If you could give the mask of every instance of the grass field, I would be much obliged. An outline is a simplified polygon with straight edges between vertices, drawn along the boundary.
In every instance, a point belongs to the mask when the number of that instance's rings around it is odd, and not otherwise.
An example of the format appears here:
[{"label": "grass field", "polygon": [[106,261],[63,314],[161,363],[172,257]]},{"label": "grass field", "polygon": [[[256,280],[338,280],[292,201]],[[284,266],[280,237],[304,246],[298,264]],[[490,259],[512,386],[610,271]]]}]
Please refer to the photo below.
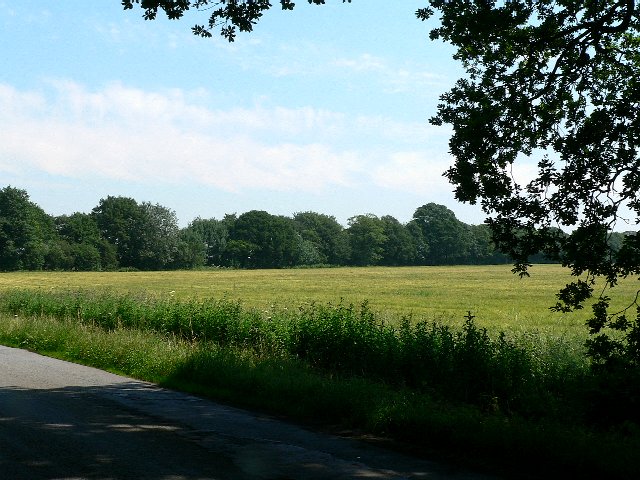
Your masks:
[{"label": "grass field", "polygon": [[[0,274],[0,291],[13,288],[59,289],[64,290],[92,289],[109,290],[119,293],[149,293],[160,296],[174,296],[178,299],[209,298],[242,302],[243,306],[267,312],[275,308],[294,308],[307,303],[342,303],[359,305],[366,300],[374,311],[391,318],[399,318],[403,315],[411,315],[413,319],[435,320],[460,325],[468,311],[475,315],[477,323],[488,328],[552,330],[556,332],[584,330],[584,321],[590,313],[590,309],[568,314],[553,313],[548,308],[555,303],[555,292],[571,279],[567,270],[557,265],[536,265],[531,270],[531,277],[522,279],[512,274],[509,265],[491,266],[337,268],[273,270],[219,270],[152,272],[20,272]],[[614,290],[618,306],[634,298],[637,282],[630,279]]]}]

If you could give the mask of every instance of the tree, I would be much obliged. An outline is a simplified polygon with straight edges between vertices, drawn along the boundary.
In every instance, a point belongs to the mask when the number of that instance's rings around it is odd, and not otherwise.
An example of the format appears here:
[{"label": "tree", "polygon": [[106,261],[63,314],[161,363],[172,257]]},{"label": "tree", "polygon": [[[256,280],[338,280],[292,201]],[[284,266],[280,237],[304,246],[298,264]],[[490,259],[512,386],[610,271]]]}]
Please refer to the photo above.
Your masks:
[{"label": "tree", "polygon": [[[57,268],[84,270],[111,270],[117,267],[116,251],[115,246],[102,237],[95,218],[91,215],[84,213],[77,212],[70,215],[62,215],[54,218],[55,227],[62,243],[59,253],[61,256],[57,262]],[[51,268],[56,268],[56,261],[52,260]]]},{"label": "tree", "polygon": [[52,219],[38,206],[30,200],[26,191],[8,186],[0,191],[0,270],[39,270],[45,266],[45,259],[49,246],[55,237]]},{"label": "tree", "polygon": [[65,267],[66,271],[70,269],[81,271],[96,271],[102,269],[101,254],[96,246],[86,243],[75,243],[69,245],[68,257],[72,264]]},{"label": "tree", "polygon": [[490,228],[484,223],[479,225],[469,225],[468,228],[471,243],[467,261],[466,263],[475,264],[507,264],[511,262],[510,258],[497,250],[496,246],[492,239]]},{"label": "tree", "polygon": [[325,263],[335,265],[343,265],[348,261],[350,254],[350,250],[348,237],[343,226],[338,223],[335,217],[314,212],[299,212],[294,215],[293,219],[295,224],[296,230],[301,236],[304,242],[310,242],[311,246],[307,244],[307,248],[314,248],[317,254],[316,257],[317,263]]},{"label": "tree", "polygon": [[277,268],[291,266],[295,263],[298,243],[298,237],[295,231],[293,220],[287,217],[272,215],[264,211],[253,210],[242,214],[236,219],[230,232],[230,240],[227,244],[228,253],[233,253],[232,261],[238,266],[253,268]]},{"label": "tree", "polygon": [[425,265],[427,261],[427,257],[429,253],[429,246],[424,236],[421,226],[417,224],[414,219],[406,224],[405,228],[411,237],[414,248],[414,254],[413,265]]},{"label": "tree", "polygon": [[145,270],[160,270],[170,268],[174,265],[174,261],[178,252],[179,236],[179,228],[175,211],[161,205],[148,202],[143,202],[139,207],[141,211],[140,223],[134,227],[138,235],[136,267]]},{"label": "tree", "polygon": [[228,216],[223,220],[195,218],[186,229],[198,237],[205,247],[205,264],[209,266],[219,266],[223,265],[223,260],[229,235],[229,226],[235,222],[235,218]]},{"label": "tree", "polygon": [[[635,235],[625,237],[623,246],[615,252],[608,240],[614,227],[625,218],[625,208],[638,224],[640,209],[640,20],[640,8],[634,0],[562,1],[558,0],[458,1],[430,0],[430,7],[418,11],[419,18],[426,19],[438,10],[442,24],[431,32],[431,38],[443,40],[458,48],[454,58],[461,61],[467,74],[443,97],[436,116],[431,120],[435,125],[450,123],[454,131],[448,145],[456,163],[446,172],[460,201],[482,204],[497,245],[515,260],[515,271],[526,276],[530,257],[539,251],[571,268],[574,276],[587,275],[567,285],[558,295],[557,310],[568,311],[580,307],[592,296],[596,276],[602,276],[611,288],[620,276],[640,274],[640,239]],[[626,344],[600,336],[597,355],[607,358],[635,350],[635,363],[640,365],[640,335],[637,318],[634,325],[622,317],[608,317],[609,298],[601,294],[589,325],[592,333],[599,334],[606,325],[628,332]],[[538,173],[532,180],[515,179],[512,167],[524,161],[537,161]],[[573,231],[565,237],[558,228],[568,227]]]},{"label": "tree", "polygon": [[139,204],[132,198],[109,196],[105,199],[101,199],[98,206],[93,209],[92,213],[103,237],[116,247],[117,259],[120,267],[148,270],[156,270],[170,268],[173,264],[177,252],[179,229],[175,212],[163,206],[146,202]]},{"label": "tree", "polygon": [[383,232],[386,239],[382,245],[383,253],[379,264],[389,266],[397,266],[410,265],[415,262],[417,255],[416,245],[413,237],[409,229],[392,216],[387,215],[380,218],[383,225]]},{"label": "tree", "polygon": [[139,226],[142,222],[142,212],[138,204],[133,198],[108,196],[107,198],[101,199],[98,205],[92,211],[91,215],[95,220],[102,236],[116,248],[117,261],[120,267],[134,267],[137,263],[137,255],[139,248]]},{"label": "tree", "polygon": [[316,244],[309,240],[304,239],[298,232],[298,242],[296,258],[296,265],[315,266],[327,263],[324,256],[320,254]]},{"label": "tree", "polygon": [[230,239],[225,250],[225,265],[236,268],[255,268],[256,263],[255,259],[255,255],[259,248],[256,244],[243,240]]},{"label": "tree", "polygon": [[351,263],[360,266],[375,265],[379,264],[383,257],[384,251],[383,247],[387,239],[385,232],[385,225],[378,217],[372,214],[352,216],[348,221],[349,226],[348,231],[351,248]]},{"label": "tree", "polygon": [[192,230],[186,228],[181,230],[178,235],[176,247],[171,264],[171,268],[180,269],[191,269],[201,267],[206,263],[207,250],[205,244],[199,235]]},{"label": "tree", "polygon": [[445,206],[433,203],[429,203],[418,208],[414,213],[412,221],[420,228],[424,241],[428,244],[429,248],[425,259],[427,265],[438,265],[462,263],[468,255],[472,244],[468,226],[458,220],[453,212]]}]

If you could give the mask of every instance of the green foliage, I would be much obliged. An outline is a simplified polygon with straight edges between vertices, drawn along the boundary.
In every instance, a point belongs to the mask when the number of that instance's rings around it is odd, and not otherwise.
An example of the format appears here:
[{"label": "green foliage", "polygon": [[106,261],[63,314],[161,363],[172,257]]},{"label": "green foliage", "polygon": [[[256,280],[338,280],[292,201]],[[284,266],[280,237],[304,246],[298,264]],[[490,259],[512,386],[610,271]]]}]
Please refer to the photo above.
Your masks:
[{"label": "green foliage", "polygon": [[415,264],[418,256],[416,244],[414,242],[414,238],[407,226],[402,224],[392,216],[387,215],[380,218],[383,225],[383,232],[385,239],[382,245],[383,253],[379,264],[390,266],[411,265]]},{"label": "green foliage", "polygon": [[[147,270],[190,269],[204,266],[242,268],[284,268],[298,266],[337,265],[385,265],[389,266],[454,263],[487,263],[501,261],[490,238],[481,233],[485,230],[464,225],[445,207],[433,204],[419,208],[445,209],[457,231],[450,233],[446,223],[432,222],[429,227],[414,220],[405,225],[391,216],[359,215],[352,217],[348,228],[341,226],[334,217],[313,212],[296,213],[292,218],[254,210],[239,215],[227,215],[221,220],[196,218],[186,228],[178,229],[175,212],[161,205],[148,202],[139,203],[132,198],[110,196],[103,198],[90,214],[78,212],[51,218],[36,205],[29,202],[27,193],[7,186],[5,190],[5,214],[0,216],[0,269],[9,270]],[[19,193],[12,201],[9,194],[14,190]],[[443,244],[449,249],[447,254],[441,254]],[[468,248],[465,242],[473,244],[474,248]]]},{"label": "green foliage", "polygon": [[325,257],[320,253],[316,244],[310,240],[306,240],[299,236],[297,248],[296,249],[297,251],[295,264],[298,266],[313,266],[326,265]]},{"label": "green foliage", "polygon": [[353,216],[348,220],[349,226],[348,231],[351,249],[351,262],[356,265],[362,266],[371,265],[377,265],[383,257],[384,250],[383,245],[388,241],[383,222],[376,216],[371,214]]},{"label": "green foliage", "polygon": [[[559,378],[546,364],[555,360],[534,355],[515,340],[501,333],[495,340],[469,318],[460,331],[434,322],[412,322],[407,318],[398,325],[384,323],[365,303],[359,308],[349,305],[305,305],[294,311],[275,311],[266,317],[253,310],[244,310],[238,302],[208,300],[183,302],[168,298],[122,296],[84,292],[51,293],[28,291],[9,291],[0,295],[0,311],[19,316],[40,316],[69,319],[107,330],[123,328],[149,331],[189,341],[205,342],[222,347],[235,347],[249,350],[258,355],[300,361],[312,368],[330,374],[360,377],[430,393],[443,398],[509,412],[540,415],[552,402],[550,395],[555,391],[567,395],[566,383],[580,382],[586,372],[575,367],[572,378]],[[556,372],[568,373],[566,368],[557,367]]]},{"label": "green foliage", "polygon": [[281,216],[275,216],[263,211],[254,210],[242,214],[235,221],[230,230],[228,249],[233,249],[232,260],[242,267],[255,268],[269,268],[290,266],[294,264],[297,253],[298,239],[292,219]]},{"label": "green foliage", "polygon": [[139,206],[141,214],[134,230],[138,234],[137,253],[133,266],[142,270],[160,270],[168,268],[176,261],[179,241],[179,230],[175,212],[161,205],[144,202]]},{"label": "green foliage", "polygon": [[[430,7],[417,11],[422,21],[439,11],[442,24],[431,32],[431,39],[450,42],[457,50],[454,57],[463,64],[467,74],[442,96],[437,115],[430,121],[437,125],[448,123],[454,128],[449,147],[456,161],[446,174],[455,187],[458,200],[482,204],[498,246],[516,261],[515,271],[525,275],[531,257],[539,251],[571,268],[574,275],[603,276],[612,288],[620,277],[640,273],[640,258],[636,254],[634,236],[624,240],[622,246],[612,241],[612,230],[621,218],[640,214],[640,178],[638,174],[640,122],[637,109],[640,104],[640,57],[636,54],[640,43],[640,10],[637,2],[608,0],[594,2],[530,1],[487,2],[430,0]],[[629,337],[622,341],[591,329],[600,336],[590,342],[590,351],[597,363],[631,358],[635,347]],[[558,296],[564,310],[580,308],[593,294],[589,279],[570,283]],[[538,163],[537,176],[526,183],[513,177],[514,166],[527,159]],[[601,323],[607,301],[600,301],[593,321]],[[565,236],[557,227],[571,227],[572,232]],[[616,329],[614,316],[606,321]],[[635,331],[638,327],[629,327],[622,331]]]},{"label": "green foliage", "polygon": [[207,245],[202,241],[202,237],[189,229],[183,229],[178,234],[177,242],[171,265],[171,268],[192,269],[204,266],[207,259]]},{"label": "green foliage", "polygon": [[102,236],[94,216],[77,212],[69,216],[65,215],[54,218],[55,227],[59,237],[58,250],[49,254],[48,269],[77,270],[83,271],[94,270],[111,270],[117,268],[116,248]]},{"label": "green foliage", "polygon": [[195,218],[186,229],[189,235],[193,235],[201,242],[205,249],[205,264],[209,266],[219,266],[223,264],[223,260],[229,237],[229,228],[235,220],[235,218],[228,217],[223,220]]},{"label": "green foliage", "polygon": [[[626,208],[638,217],[640,210],[639,140],[640,70],[640,8],[634,0],[612,0],[573,2],[553,0],[476,1],[429,0],[429,5],[416,11],[417,19],[428,20],[437,10],[441,24],[430,32],[430,39],[448,42],[456,48],[454,59],[459,60],[467,72],[450,91],[442,95],[437,114],[430,121],[435,125],[452,124],[453,132],[449,144],[455,163],[445,174],[454,185],[457,199],[483,206],[496,245],[515,261],[514,273],[526,275],[532,259],[538,254],[572,268],[574,275],[605,276],[609,287],[615,286],[619,277],[640,273],[639,240],[624,241],[622,246],[611,241],[611,232]],[[472,252],[483,252],[467,230],[447,212],[429,205],[414,216],[427,246],[415,256],[426,263],[459,263]],[[208,38],[215,28],[231,42],[237,31],[251,31],[264,12],[273,7],[269,1],[220,1],[209,17],[208,26],[196,25],[192,32]],[[359,244],[351,259],[357,265],[373,265],[384,259],[381,244],[388,241],[387,235],[370,228],[367,236],[355,230],[350,240]],[[611,362],[634,356],[633,334],[621,343],[603,333],[589,344],[591,352],[599,363],[608,354]],[[558,295],[562,312],[581,307],[592,295],[590,280],[569,283]],[[208,7],[209,0],[166,4],[158,1],[142,2],[146,19],[154,19],[161,8],[169,18],[180,18],[187,9]],[[525,159],[538,162],[537,176],[531,180],[515,178],[513,166]],[[634,332],[638,322],[612,316],[608,320],[613,329]],[[282,10],[292,10],[294,2],[281,0]],[[127,0],[122,5],[128,10],[139,1]],[[559,227],[572,227],[572,233],[566,236]],[[594,310],[594,322],[603,322],[597,318],[604,313]],[[309,3],[324,4],[324,0],[309,0]],[[436,229],[447,234],[434,235]]]},{"label": "green foliage", "polygon": [[138,226],[142,224],[142,212],[137,202],[131,198],[109,196],[100,200],[98,205],[93,209],[91,214],[99,228],[101,235],[111,244],[115,246],[118,264],[122,267],[133,267],[137,263],[136,259],[141,233]]},{"label": "green foliage", "polygon": [[299,234],[304,242],[310,242],[316,253],[315,262],[301,262],[304,264],[323,264],[344,265],[348,263],[351,254],[349,242],[347,234],[344,229],[333,216],[312,212],[299,212],[293,215],[296,230]]},{"label": "green foliage", "polygon": [[423,238],[429,247],[425,260],[427,264],[433,265],[440,264],[459,264],[468,256],[472,242],[472,238],[467,226],[456,218],[454,213],[447,207],[433,203],[429,203],[418,208],[414,213],[412,221],[419,227]]},{"label": "green foliage", "polygon": [[522,471],[522,465],[527,465],[527,474],[574,476],[604,478],[636,478],[640,468],[637,457],[638,433],[600,432],[537,418],[533,421],[448,402],[439,402],[422,393],[363,379],[320,374],[296,360],[261,356],[246,350],[222,347],[208,342],[196,343],[169,336],[121,328],[109,331],[72,320],[58,321],[43,317],[0,316],[0,342],[49,354],[149,381],[207,396],[232,404],[266,411],[304,421],[308,424],[348,429],[396,439],[429,449],[430,456],[439,451],[444,452],[448,461],[459,460],[468,465],[477,462],[484,470],[495,468],[504,473]]},{"label": "green foliage", "polygon": [[103,238],[115,247],[118,266],[122,268],[133,268],[143,270],[157,270],[169,268],[177,263],[176,259],[179,247],[183,248],[181,253],[189,258],[189,252],[184,252],[188,245],[180,245],[179,232],[175,212],[158,204],[152,204],[146,201],[139,205],[133,198],[109,196],[101,201],[92,211],[91,216],[95,221]]},{"label": "green foliage", "polygon": [[[212,31],[219,30],[221,35],[230,42],[234,41],[238,30],[242,32],[251,32],[254,26],[265,12],[273,6],[269,0],[181,0],[177,1],[155,0],[122,0],[122,4],[125,10],[133,8],[134,4],[139,4],[145,10],[143,15],[146,20],[154,20],[159,10],[163,10],[169,19],[179,19],[191,8],[209,12],[209,18],[206,25],[199,24],[192,27],[192,31],[195,35],[207,38],[212,37]],[[295,3],[291,0],[280,0],[282,10],[293,10]],[[323,5],[326,0],[307,0],[309,4]],[[351,3],[351,0],[342,0],[343,3]]]},{"label": "green foliage", "polygon": [[418,322],[407,317],[398,322],[383,321],[368,305],[303,304],[299,309],[275,309],[259,313],[227,300],[178,301],[171,297],[120,295],[94,291],[67,292],[14,290],[0,294],[0,342],[51,353],[88,364],[212,396],[233,403],[287,414],[301,419],[353,428],[467,456],[473,450],[483,462],[493,458],[504,468],[506,455],[515,469],[530,463],[558,472],[563,467],[573,474],[579,471],[607,478],[634,478],[640,467],[637,461],[638,430],[636,421],[638,392],[622,376],[597,375],[586,367],[579,343],[529,330],[524,335],[491,333],[477,325],[470,313],[460,329],[433,322]]},{"label": "green foliage", "polygon": [[31,201],[26,191],[8,186],[0,191],[0,270],[4,271],[25,269],[32,270],[41,270],[45,265],[45,260],[47,253],[47,247],[54,234],[53,223],[43,210]]},{"label": "green foliage", "polygon": [[[483,224],[479,225],[468,225],[470,240],[467,262],[474,264],[491,264],[510,263],[510,258],[497,250],[491,236],[491,231],[487,225]],[[538,262],[536,263],[547,263],[548,260]]]}]

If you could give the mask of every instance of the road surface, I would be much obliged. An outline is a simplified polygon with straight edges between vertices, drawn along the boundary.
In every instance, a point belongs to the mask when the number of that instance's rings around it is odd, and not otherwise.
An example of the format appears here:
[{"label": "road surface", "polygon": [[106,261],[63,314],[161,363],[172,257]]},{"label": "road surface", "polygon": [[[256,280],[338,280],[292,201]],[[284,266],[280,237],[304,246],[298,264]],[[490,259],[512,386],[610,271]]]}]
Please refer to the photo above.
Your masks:
[{"label": "road surface", "polygon": [[13,480],[64,479],[163,479],[170,480],[235,479],[311,480],[330,479],[453,479],[458,480],[487,478],[428,461],[408,457],[353,440],[317,433],[262,415],[217,404],[210,401],[95,369],[42,356],[22,350],[0,346],[0,478]]}]

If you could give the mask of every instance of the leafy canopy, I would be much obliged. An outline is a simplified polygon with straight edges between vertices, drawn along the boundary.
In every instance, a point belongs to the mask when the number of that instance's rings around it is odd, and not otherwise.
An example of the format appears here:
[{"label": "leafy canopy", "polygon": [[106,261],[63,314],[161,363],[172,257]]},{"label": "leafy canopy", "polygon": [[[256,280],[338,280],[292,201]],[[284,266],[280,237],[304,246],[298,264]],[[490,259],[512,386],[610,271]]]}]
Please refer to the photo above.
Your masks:
[{"label": "leafy canopy", "polygon": [[[553,256],[559,256],[579,274],[586,271],[614,278],[616,274],[636,273],[638,261],[622,263],[608,251],[606,236],[619,222],[621,207],[627,207],[637,215],[640,210],[640,178],[638,148],[640,141],[640,42],[637,6],[634,1],[583,1],[527,0],[499,2],[489,1],[434,1],[429,2],[442,13],[441,26],[431,32],[431,39],[443,39],[458,48],[455,58],[461,61],[468,73],[450,91],[442,96],[437,115],[430,121],[436,124],[449,123],[454,127],[449,146],[456,162],[445,174],[455,186],[457,199],[472,203],[480,202],[501,245],[518,260],[520,272],[526,270],[528,256],[541,248]],[[527,157],[538,161],[538,175],[530,181],[518,181],[514,176],[512,167]],[[575,232],[565,240],[554,226],[572,227]],[[434,12],[428,8],[417,12],[425,20]]]},{"label": "leafy canopy", "polygon": [[[430,6],[416,12],[424,21],[438,10],[442,23],[429,34],[433,40],[444,40],[457,48],[455,58],[461,61],[467,73],[442,98],[432,124],[450,123],[454,129],[449,144],[455,163],[446,173],[460,201],[480,204],[489,217],[488,221],[498,246],[516,260],[515,271],[526,276],[530,257],[540,251],[570,267],[575,276],[587,275],[561,289],[555,309],[565,311],[581,307],[593,295],[596,275],[606,278],[606,287],[615,286],[619,277],[640,274],[640,235],[627,235],[620,249],[614,250],[609,239],[614,228],[640,221],[640,9],[634,0],[519,0],[498,2],[483,0],[430,0]],[[602,290],[589,325],[592,335],[607,327],[627,331],[627,345],[602,335],[590,343],[592,356],[606,359],[632,354],[632,364],[640,361],[639,317],[629,323],[624,313],[608,316],[609,299]],[[532,179],[518,179],[514,173],[524,161],[537,163],[537,173]],[[558,227],[572,230],[567,236]],[[637,297],[629,307],[638,307]]]},{"label": "leafy canopy", "polygon": [[[195,35],[207,38],[212,37],[212,31],[219,29],[221,35],[231,42],[234,41],[238,30],[242,32],[251,32],[254,26],[265,12],[273,6],[269,0],[122,0],[122,4],[125,10],[133,8],[134,4],[139,4],[144,10],[144,18],[148,20],[155,19],[159,10],[163,10],[169,19],[180,19],[186,11],[191,9],[211,11],[207,25],[196,25],[191,29]],[[279,0],[282,10],[292,10],[296,4],[291,0]],[[309,4],[314,4],[318,5],[325,4],[325,0],[307,0]],[[351,3],[351,0],[342,0],[343,3]]]}]

